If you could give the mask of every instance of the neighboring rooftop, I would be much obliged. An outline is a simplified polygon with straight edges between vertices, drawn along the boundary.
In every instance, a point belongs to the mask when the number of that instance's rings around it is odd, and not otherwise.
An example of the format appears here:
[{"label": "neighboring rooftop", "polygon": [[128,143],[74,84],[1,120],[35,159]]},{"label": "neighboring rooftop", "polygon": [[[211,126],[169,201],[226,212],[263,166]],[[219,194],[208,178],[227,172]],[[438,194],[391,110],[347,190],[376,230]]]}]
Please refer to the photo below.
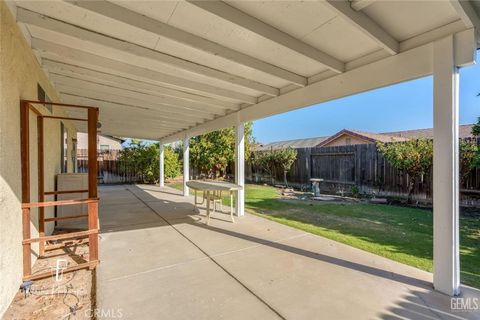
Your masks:
[{"label": "neighboring rooftop", "polygon": [[[421,129],[401,131],[393,132],[382,133],[380,134],[386,135],[402,137],[411,138],[433,138],[433,128],[428,128],[426,129]],[[462,138],[472,138],[473,136],[471,132],[473,126],[472,124],[469,124],[465,125],[460,125],[459,128],[459,137]]]},{"label": "neighboring rooftop", "polygon": [[[327,144],[342,135],[346,134],[358,136],[373,142],[382,142],[403,141],[414,138],[433,138],[433,128],[428,128],[426,129],[420,129],[400,131],[379,133],[375,133],[363,131],[347,129],[344,129],[331,136],[289,140],[273,142],[265,144],[259,144],[256,150],[262,151],[263,150],[291,148],[306,148],[319,146]],[[473,136],[471,132],[473,124],[459,125],[459,138],[472,138]]]},{"label": "neighboring rooftop", "polygon": [[256,150],[260,151],[269,150],[292,148],[305,148],[314,147],[320,144],[325,140],[329,138],[328,136],[326,137],[316,137],[312,138],[298,139],[282,141],[274,142],[266,144],[259,144]]},{"label": "neighboring rooftop", "polygon": [[386,134],[380,134],[362,131],[348,129],[344,129],[326,139],[317,146],[326,146],[340,137],[344,135],[351,136],[370,143],[382,142],[386,143],[391,142],[397,142],[409,140],[407,138],[399,136],[395,136]]}]

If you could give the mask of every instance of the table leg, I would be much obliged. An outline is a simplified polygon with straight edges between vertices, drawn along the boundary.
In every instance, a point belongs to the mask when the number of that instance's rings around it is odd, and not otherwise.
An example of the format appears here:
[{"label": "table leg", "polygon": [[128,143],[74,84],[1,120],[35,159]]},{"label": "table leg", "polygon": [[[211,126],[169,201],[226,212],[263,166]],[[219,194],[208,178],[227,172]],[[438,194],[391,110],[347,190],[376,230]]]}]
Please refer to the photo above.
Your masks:
[{"label": "table leg", "polygon": [[207,225],[209,224],[210,214],[210,191],[208,191],[208,189],[206,194],[207,194],[206,198],[207,204],[207,219],[206,223]]},{"label": "table leg", "polygon": [[234,192],[230,191],[230,213],[232,222],[235,222],[233,214],[233,193]]},{"label": "table leg", "polygon": [[212,191],[212,199],[213,209],[213,213],[217,212],[216,211],[216,203],[215,199],[216,195],[216,191]]},{"label": "table leg", "polygon": [[222,191],[219,191],[220,205],[220,209],[223,213],[223,202],[222,195]]},{"label": "table leg", "polygon": [[197,191],[195,188],[194,193],[194,211],[198,210],[197,209]]}]

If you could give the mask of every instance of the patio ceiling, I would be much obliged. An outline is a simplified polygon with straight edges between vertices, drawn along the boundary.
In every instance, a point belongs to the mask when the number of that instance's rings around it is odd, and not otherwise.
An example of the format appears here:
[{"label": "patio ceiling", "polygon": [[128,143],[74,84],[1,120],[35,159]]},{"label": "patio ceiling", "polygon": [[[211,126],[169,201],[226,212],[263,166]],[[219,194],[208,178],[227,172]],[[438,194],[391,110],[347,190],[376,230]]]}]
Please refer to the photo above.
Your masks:
[{"label": "patio ceiling", "polygon": [[[99,106],[103,134],[160,140],[170,142],[226,126],[234,125],[239,121],[248,121],[379,87],[428,75],[432,72],[432,41],[455,33],[461,38],[477,36],[472,28],[480,26],[476,4],[464,1],[389,1],[354,0],[350,1],[177,1],[16,1],[10,3],[29,43],[60,94],[62,102]],[[466,63],[476,46],[464,48]],[[460,53],[458,65],[462,64]]]}]

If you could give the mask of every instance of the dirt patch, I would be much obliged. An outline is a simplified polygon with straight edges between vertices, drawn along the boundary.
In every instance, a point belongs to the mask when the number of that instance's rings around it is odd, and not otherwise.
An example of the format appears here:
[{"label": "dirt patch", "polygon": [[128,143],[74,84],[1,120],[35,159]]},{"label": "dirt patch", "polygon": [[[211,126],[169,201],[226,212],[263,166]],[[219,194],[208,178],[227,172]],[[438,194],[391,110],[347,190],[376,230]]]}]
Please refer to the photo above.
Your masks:
[{"label": "dirt patch", "polygon": [[[31,286],[29,292],[23,292],[19,290],[9,308],[6,312],[3,319],[8,320],[26,319],[31,320],[42,319],[91,319],[91,310],[95,310],[95,272],[87,269],[80,270],[63,274],[60,272],[57,279],[55,275],[51,277],[34,281]],[[73,266],[88,260],[88,243],[80,243],[49,251],[44,258],[37,259],[33,267],[33,273],[49,271],[56,269],[57,261],[61,261],[59,266]]]}]

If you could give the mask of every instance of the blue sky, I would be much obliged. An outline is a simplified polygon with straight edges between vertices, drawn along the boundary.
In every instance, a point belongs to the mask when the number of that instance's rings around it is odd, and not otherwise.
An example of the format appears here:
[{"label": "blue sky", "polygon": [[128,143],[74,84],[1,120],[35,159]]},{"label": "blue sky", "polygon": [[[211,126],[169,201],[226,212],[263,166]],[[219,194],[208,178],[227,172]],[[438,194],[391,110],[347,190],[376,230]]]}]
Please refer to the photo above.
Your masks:
[{"label": "blue sky", "polygon": [[[433,82],[431,77],[427,77],[332,101],[319,104],[263,119],[254,122],[253,131],[255,137],[259,142],[266,143],[274,141],[331,135],[344,128],[375,132],[383,132],[433,127]],[[480,90],[480,65],[469,67],[460,70],[460,124],[474,123],[480,115],[480,97],[476,97]]]}]

